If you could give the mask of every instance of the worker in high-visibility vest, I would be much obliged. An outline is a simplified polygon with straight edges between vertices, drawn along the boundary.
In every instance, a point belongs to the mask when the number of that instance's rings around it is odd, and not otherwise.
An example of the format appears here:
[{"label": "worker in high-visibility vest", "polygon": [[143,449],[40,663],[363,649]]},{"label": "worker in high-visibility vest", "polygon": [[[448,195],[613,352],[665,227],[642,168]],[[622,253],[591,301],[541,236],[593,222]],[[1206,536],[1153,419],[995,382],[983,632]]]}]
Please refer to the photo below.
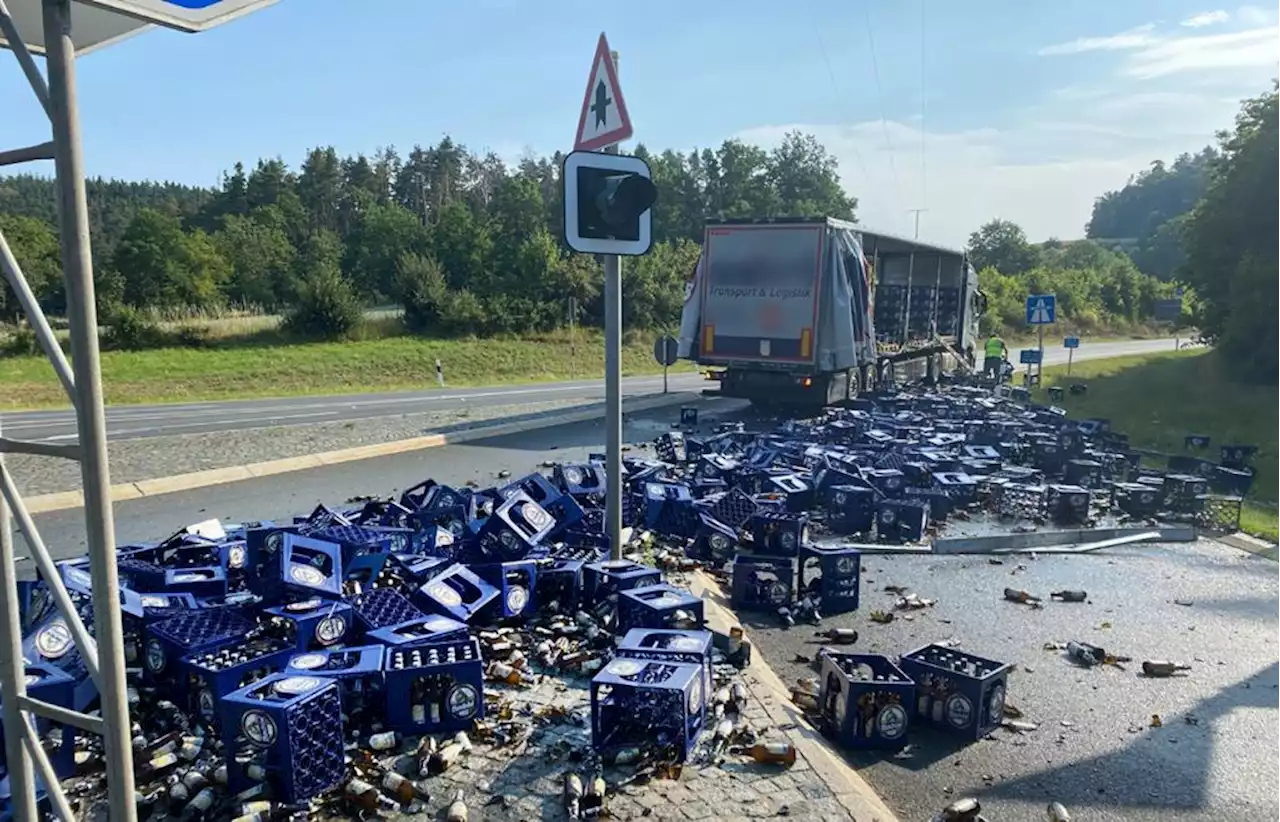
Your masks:
[{"label": "worker in high-visibility vest", "polygon": [[1003,364],[1008,350],[1004,341],[993,331],[984,344],[984,377],[999,380],[1003,370]]}]

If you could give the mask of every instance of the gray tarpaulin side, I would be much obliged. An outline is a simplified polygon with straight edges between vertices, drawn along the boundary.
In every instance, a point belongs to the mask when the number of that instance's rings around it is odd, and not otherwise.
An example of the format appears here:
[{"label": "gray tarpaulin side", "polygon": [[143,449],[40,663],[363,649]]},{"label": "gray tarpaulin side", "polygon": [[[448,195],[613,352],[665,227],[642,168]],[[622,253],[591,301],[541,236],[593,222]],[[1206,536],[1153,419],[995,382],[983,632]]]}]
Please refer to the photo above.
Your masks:
[{"label": "gray tarpaulin side", "polygon": [[702,255],[700,256],[691,279],[686,284],[685,297],[678,340],[678,357],[682,359],[696,359],[698,355],[698,347],[700,340],[702,289],[702,279],[704,268]]},{"label": "gray tarpaulin side", "polygon": [[[829,273],[823,289],[831,288],[835,299],[829,301],[824,292],[819,337],[819,365],[824,370],[840,370],[857,367],[861,363],[872,363],[875,357],[874,332],[871,321],[871,285],[868,278],[863,250],[856,234],[849,229],[830,227],[826,266]],[[841,302],[838,311],[831,308],[834,302]]]}]

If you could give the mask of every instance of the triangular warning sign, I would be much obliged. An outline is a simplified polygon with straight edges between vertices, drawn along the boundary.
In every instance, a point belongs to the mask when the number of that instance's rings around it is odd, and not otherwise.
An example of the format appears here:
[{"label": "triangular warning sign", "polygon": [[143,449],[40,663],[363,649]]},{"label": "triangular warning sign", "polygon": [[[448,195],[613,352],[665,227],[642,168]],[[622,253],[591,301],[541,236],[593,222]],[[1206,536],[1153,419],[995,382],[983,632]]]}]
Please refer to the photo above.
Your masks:
[{"label": "triangular warning sign", "polygon": [[588,81],[573,150],[596,151],[630,138],[633,132],[631,123],[618,81],[607,39],[603,32],[599,39]]}]

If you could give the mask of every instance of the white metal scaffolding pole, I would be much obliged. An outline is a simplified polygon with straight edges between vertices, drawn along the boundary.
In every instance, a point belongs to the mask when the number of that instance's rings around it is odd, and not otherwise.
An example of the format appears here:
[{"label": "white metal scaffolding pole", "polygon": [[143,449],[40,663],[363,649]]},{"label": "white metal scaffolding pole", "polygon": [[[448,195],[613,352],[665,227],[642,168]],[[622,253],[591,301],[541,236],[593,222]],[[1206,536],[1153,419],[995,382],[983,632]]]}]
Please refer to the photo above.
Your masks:
[{"label": "white metal scaffolding pole", "polygon": [[[40,714],[103,735],[110,820],[137,821],[123,642],[99,354],[97,320],[77,98],[70,0],[40,0],[48,80],[41,75],[4,2],[0,0],[0,30],[51,122],[61,257],[64,275],[72,357],[69,367],[9,247],[0,238],[0,271],[10,283],[68,394],[76,413],[78,442],[69,446],[24,442],[0,437],[0,567],[0,675],[7,758],[14,816],[20,822],[39,820],[35,789],[37,773],[55,816],[70,819],[71,811],[27,714]],[[87,716],[26,697],[14,548],[10,525],[10,509],[17,515],[23,536],[100,694],[100,716]],[[4,453],[41,453],[80,461],[94,619],[92,640],[84,629],[47,551],[1,460]],[[9,163],[47,156],[46,143],[38,147],[0,154]]]}]

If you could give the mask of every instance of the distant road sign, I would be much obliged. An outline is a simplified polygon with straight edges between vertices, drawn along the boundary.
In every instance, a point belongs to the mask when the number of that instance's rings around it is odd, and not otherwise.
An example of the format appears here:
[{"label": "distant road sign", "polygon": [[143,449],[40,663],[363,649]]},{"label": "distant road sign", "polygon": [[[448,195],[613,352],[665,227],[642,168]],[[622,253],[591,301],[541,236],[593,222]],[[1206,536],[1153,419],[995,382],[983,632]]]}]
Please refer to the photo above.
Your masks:
[{"label": "distant road sign", "polygon": [[1184,288],[1178,286],[1175,290],[1174,295],[1179,299],[1183,298],[1184,294]]},{"label": "distant road sign", "polygon": [[1056,322],[1056,295],[1029,295],[1026,300],[1026,321],[1028,325],[1049,325]]},{"label": "distant road sign", "polygon": [[670,366],[676,363],[678,359],[678,341],[673,337],[669,335],[664,335],[655,340],[654,353],[655,360],[662,366]]},{"label": "distant road sign", "polygon": [[631,121],[619,84],[611,52],[605,34],[601,33],[590,72],[574,144],[574,151],[596,151],[629,139],[633,133]]},{"label": "distant road sign", "polygon": [[1042,360],[1040,349],[1022,349],[1020,352],[1020,363],[1029,365],[1040,364]]},{"label": "distant road sign", "polygon": [[1154,319],[1159,322],[1175,323],[1180,319],[1182,311],[1182,299],[1163,299],[1154,301]]},{"label": "distant road sign", "polygon": [[1076,337],[1065,337],[1063,343],[1065,349],[1078,349],[1080,346],[1080,340]]}]

